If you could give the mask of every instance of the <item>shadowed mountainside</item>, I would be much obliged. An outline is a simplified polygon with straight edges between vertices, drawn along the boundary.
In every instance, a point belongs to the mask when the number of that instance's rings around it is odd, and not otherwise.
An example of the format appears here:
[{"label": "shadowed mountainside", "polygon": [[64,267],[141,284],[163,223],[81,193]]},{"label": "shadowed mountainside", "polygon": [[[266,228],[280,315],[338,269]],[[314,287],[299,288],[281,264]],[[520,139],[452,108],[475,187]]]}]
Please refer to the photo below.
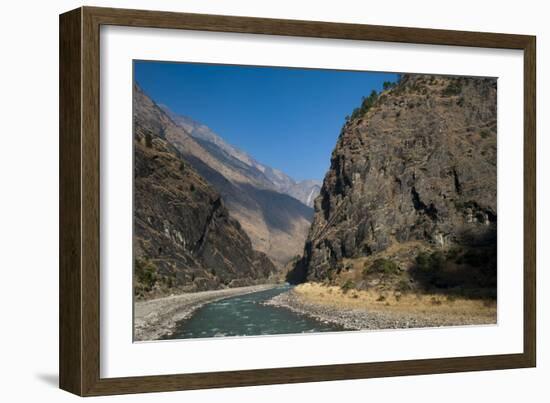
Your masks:
[{"label": "shadowed mountainside", "polygon": [[205,290],[227,287],[235,287],[267,282],[278,271],[266,255],[253,249],[250,239],[237,220],[231,217],[221,196],[165,138],[168,134],[179,130],[170,119],[161,111],[139,89],[135,87],[134,110],[134,289],[137,298],[151,298],[169,293]]},{"label": "shadowed mountainside", "polygon": [[[304,204],[286,191],[293,187],[300,187],[291,178],[281,172],[259,163],[247,154],[227,143],[207,127],[189,118],[177,115],[164,106],[160,111],[166,113],[165,117],[173,122],[174,130],[167,132],[166,138],[221,195],[232,216],[238,220],[251,239],[254,248],[267,254],[280,268],[301,252],[313,215],[313,209]],[[306,201],[317,191],[315,181],[304,181],[305,187],[299,191],[304,192]]]}]

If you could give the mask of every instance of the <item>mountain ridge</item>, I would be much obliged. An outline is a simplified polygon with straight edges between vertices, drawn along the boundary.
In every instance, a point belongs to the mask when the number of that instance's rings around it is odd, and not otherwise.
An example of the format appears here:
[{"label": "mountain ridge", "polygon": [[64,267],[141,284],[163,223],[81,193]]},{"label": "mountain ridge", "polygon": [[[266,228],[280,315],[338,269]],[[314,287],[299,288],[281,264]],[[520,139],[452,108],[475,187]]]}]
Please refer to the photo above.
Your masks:
[{"label": "mountain ridge", "polygon": [[[250,175],[255,177],[257,181],[256,184],[288,195],[295,198],[309,207],[313,207],[313,201],[320,191],[321,181],[313,179],[300,180],[300,181],[294,179],[282,171],[264,164],[258,161],[248,153],[234,146],[226,141],[213,131],[206,125],[188,116],[178,114],[172,111],[167,105],[162,104],[158,106],[177,124],[183,128],[196,140],[204,147],[213,153],[218,155],[229,163],[235,165],[241,164],[248,168]],[[231,158],[239,162],[236,164]]]}]

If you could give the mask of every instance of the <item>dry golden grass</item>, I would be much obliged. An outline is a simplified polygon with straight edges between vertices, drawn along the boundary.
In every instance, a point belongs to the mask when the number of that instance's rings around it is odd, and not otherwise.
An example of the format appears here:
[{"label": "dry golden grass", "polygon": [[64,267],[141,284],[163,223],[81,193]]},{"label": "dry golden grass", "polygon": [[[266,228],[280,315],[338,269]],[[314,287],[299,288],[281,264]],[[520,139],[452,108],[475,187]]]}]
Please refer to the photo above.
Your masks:
[{"label": "dry golden grass", "polygon": [[452,317],[457,319],[464,318],[464,322],[496,323],[496,301],[484,300],[477,300],[434,294],[420,294],[389,292],[349,290],[345,293],[340,287],[323,285],[316,283],[305,283],[294,288],[294,292],[304,302],[345,309],[364,309],[374,313],[379,312],[394,314],[418,315],[419,317],[438,316]]}]

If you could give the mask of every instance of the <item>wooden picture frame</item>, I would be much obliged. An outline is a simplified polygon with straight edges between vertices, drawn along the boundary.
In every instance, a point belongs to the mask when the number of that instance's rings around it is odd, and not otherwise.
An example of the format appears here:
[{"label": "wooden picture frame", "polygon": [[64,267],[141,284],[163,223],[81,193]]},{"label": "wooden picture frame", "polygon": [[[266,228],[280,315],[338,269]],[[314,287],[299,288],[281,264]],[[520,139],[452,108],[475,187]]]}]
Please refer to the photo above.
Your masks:
[{"label": "wooden picture frame", "polygon": [[[60,15],[60,346],[60,388],[81,396],[102,395],[320,381],[532,367],[536,366],[536,291],[535,287],[536,249],[536,153],[535,142],[536,80],[535,76],[536,44],[534,36],[319,22],[101,8],[83,7]],[[524,304],[523,353],[498,355],[282,368],[115,378],[100,378],[100,287],[99,270],[100,224],[99,119],[100,29],[101,25],[110,25],[309,37],[509,49],[518,49],[524,52],[524,275]]]}]

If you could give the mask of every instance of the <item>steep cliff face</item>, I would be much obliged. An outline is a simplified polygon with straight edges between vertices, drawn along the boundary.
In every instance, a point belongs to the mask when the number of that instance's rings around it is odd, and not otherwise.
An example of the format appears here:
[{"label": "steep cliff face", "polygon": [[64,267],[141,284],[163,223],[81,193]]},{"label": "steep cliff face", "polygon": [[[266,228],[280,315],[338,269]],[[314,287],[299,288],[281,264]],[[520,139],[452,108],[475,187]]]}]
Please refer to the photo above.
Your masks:
[{"label": "steep cliff face", "polygon": [[135,292],[138,297],[146,298],[179,291],[193,291],[246,285],[264,282],[277,271],[266,255],[253,249],[250,239],[237,221],[230,216],[220,195],[165,138],[166,134],[175,129],[172,122],[155,104],[136,88],[134,104],[134,222]]},{"label": "steep cliff face", "polygon": [[[315,201],[315,216],[307,238],[303,259],[288,277],[294,281],[332,279],[346,269],[346,261],[377,256],[414,245],[414,253],[425,249],[446,251],[457,245],[486,247],[496,244],[497,199],[496,194],[496,79],[406,75],[396,86],[381,93],[369,107],[354,114],[343,128],[331,157],[331,166],[325,177],[320,195]],[[414,258],[412,252],[401,256],[403,265],[409,267]]]}]

